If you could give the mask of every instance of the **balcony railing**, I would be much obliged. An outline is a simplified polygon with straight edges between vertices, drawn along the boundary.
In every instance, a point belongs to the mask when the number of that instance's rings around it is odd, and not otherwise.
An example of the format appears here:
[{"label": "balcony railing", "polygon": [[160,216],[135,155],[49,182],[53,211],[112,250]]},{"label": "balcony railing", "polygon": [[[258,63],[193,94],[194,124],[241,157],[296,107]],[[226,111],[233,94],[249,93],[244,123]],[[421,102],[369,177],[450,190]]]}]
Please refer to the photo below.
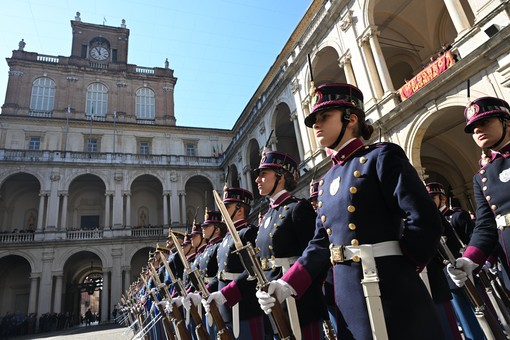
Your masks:
[{"label": "balcony railing", "polygon": [[0,243],[15,243],[30,242],[34,241],[34,233],[3,233],[5,234],[0,234]]},{"label": "balcony railing", "polygon": [[[166,238],[168,229],[162,226],[152,227],[142,227],[136,226],[134,227],[123,227],[119,229],[109,229],[111,228],[88,230],[57,230],[29,232],[0,233],[0,244],[25,243],[55,241],[59,242],[74,241],[79,241],[122,238]],[[178,227],[173,229],[184,231],[187,229],[183,227]]]},{"label": "balcony railing", "polygon": [[163,228],[154,228],[150,227],[152,228],[143,228],[131,229],[131,236],[134,237],[154,237],[163,236],[164,234]]},{"label": "balcony railing", "polygon": [[67,231],[66,235],[66,239],[71,240],[77,240],[98,239],[102,239],[103,237],[103,230],[81,230],[77,231]]},{"label": "balcony railing", "polygon": [[167,166],[165,165],[181,166],[185,167],[190,166],[201,166],[218,167],[222,158],[214,157],[191,156],[179,155],[162,155],[140,154],[116,153],[88,152],[66,151],[28,150],[6,149],[0,149],[0,161],[7,161],[29,163],[39,162],[42,163],[50,163],[54,162],[63,163],[113,164],[126,164],[141,165],[146,164]]}]

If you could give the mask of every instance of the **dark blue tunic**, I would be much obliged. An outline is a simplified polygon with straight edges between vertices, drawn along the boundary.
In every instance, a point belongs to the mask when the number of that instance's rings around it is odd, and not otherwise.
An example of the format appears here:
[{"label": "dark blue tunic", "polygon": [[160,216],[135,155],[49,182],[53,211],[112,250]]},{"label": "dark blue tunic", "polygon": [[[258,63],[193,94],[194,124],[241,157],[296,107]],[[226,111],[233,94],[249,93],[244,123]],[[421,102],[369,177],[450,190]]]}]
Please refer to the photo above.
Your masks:
[{"label": "dark blue tunic", "polygon": [[[490,161],[483,167],[479,171],[473,178],[473,184],[474,196],[477,204],[476,217],[476,224],[468,247],[464,255],[468,257],[480,265],[484,264],[487,257],[492,253],[496,246],[498,230],[496,224],[495,217],[506,214],[510,214],[510,145],[506,145],[499,153],[493,153]],[[510,232],[509,228],[503,228],[499,232],[499,240],[505,255],[502,261],[505,261],[507,266],[509,265],[510,247]]]},{"label": "dark blue tunic", "polygon": [[[329,245],[349,245],[374,244],[387,241],[398,241],[404,255],[375,258],[380,280],[381,297],[389,339],[442,339],[441,329],[432,300],[418,273],[436,253],[439,239],[443,230],[438,210],[402,149],[391,142],[365,146],[360,139],[354,139],[333,157],[333,166],[320,182],[319,193],[319,204],[315,235],[300,259],[283,277],[300,294],[304,293],[312,279],[320,275],[320,271],[330,260]],[[339,335],[346,339],[353,338],[358,340],[373,339],[365,300],[360,282],[363,277],[360,262],[347,261],[333,266],[334,273],[335,300],[346,326],[339,330]]]}]

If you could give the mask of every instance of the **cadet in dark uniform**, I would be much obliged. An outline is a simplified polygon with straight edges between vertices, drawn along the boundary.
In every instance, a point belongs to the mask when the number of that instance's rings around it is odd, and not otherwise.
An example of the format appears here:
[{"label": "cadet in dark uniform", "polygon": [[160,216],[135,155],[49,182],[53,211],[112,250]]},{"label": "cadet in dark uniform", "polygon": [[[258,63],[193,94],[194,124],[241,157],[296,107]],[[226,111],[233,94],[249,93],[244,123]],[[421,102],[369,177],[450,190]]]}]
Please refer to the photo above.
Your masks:
[{"label": "cadet in dark uniform", "polygon": [[[297,168],[297,162],[287,154],[264,150],[259,167],[255,170],[257,174],[256,183],[260,194],[269,198],[269,209],[261,221],[256,241],[256,245],[260,250],[258,254],[266,277],[269,281],[279,279],[302,253],[313,236],[314,230],[315,213],[312,206],[308,200],[295,198],[288,192],[295,189],[299,175]],[[291,316],[291,325],[294,332],[300,331],[303,339],[318,339],[322,332],[322,322],[327,316],[327,311],[322,297],[321,286],[322,282],[318,279],[312,282],[309,290],[299,299],[290,298],[285,305],[287,311]],[[247,279],[248,273],[244,272],[241,276],[222,290],[228,301],[238,301],[246,294],[253,294],[252,285]]]},{"label": "cadet in dark uniform", "polygon": [[[338,324],[338,338],[362,340],[373,338],[367,304],[377,305],[379,300],[373,297],[365,301],[363,283],[366,289],[375,290],[374,285],[378,281],[383,314],[375,312],[370,315],[376,326],[376,333],[387,333],[389,339],[444,339],[432,299],[418,273],[436,253],[442,230],[439,214],[418,175],[399,146],[391,143],[380,143],[373,145],[364,145],[360,138],[369,139],[373,131],[372,127],[366,124],[363,108],[363,95],[356,87],[346,84],[325,84],[319,86],[315,94],[316,102],[311,113],[305,120],[305,124],[313,129],[320,144],[332,150],[332,167],[321,181],[319,188],[318,214],[315,235],[303,255],[281,279],[270,284],[269,291],[274,291],[279,300],[290,294],[296,295],[298,299],[309,289],[311,283],[329,263],[331,257],[334,274],[335,299],[341,315]],[[261,307],[269,311],[275,299],[257,291]]]},{"label": "cadet in dark uniform", "polygon": [[[239,302],[236,298],[234,303],[229,302],[222,291],[228,291],[227,285],[240,276],[244,271],[239,255],[235,253],[236,249],[232,235],[228,232],[218,248],[218,291],[211,294],[207,301],[202,301],[207,312],[209,308],[208,304],[213,300],[217,303],[224,320],[228,322],[227,326],[236,338],[243,339],[262,339],[264,333],[263,320],[263,313],[258,304],[255,294],[257,280],[251,280],[252,292],[249,294],[245,294]],[[238,233],[243,245],[249,242],[254,246],[258,228],[248,223],[247,219],[250,212],[253,195],[250,191],[245,190],[241,188],[225,188],[224,192],[223,201]]]},{"label": "cadet in dark uniform", "polygon": [[474,270],[478,270],[486,261],[496,247],[499,232],[499,240],[505,254],[502,260],[509,264],[510,234],[508,227],[510,223],[510,108],[508,103],[504,100],[492,97],[482,97],[471,102],[464,111],[466,122],[465,132],[471,134],[476,144],[483,149],[488,149],[492,151],[489,161],[473,176],[473,189],[477,206],[475,227],[470,241],[462,257],[456,260],[455,267],[448,265],[449,274],[458,286],[462,286],[467,278]]},{"label": "cadet in dark uniform", "polygon": [[[450,208],[446,205],[447,197],[446,191],[441,183],[435,182],[431,182],[426,185],[428,191],[443,217],[443,223],[445,226],[445,232],[450,231],[447,236],[447,244],[452,254],[457,255],[462,254],[464,245],[468,244],[469,238],[474,228],[474,225],[468,212],[458,208]],[[484,339],[484,334],[475,316],[473,307],[464,289],[457,286],[451,279],[447,273],[448,284],[452,295],[452,303],[458,323],[462,329],[465,339]],[[454,327],[458,330],[456,323]]]},{"label": "cadet in dark uniform", "polygon": [[[227,227],[222,221],[222,217],[220,211],[206,211],[204,221],[201,226],[203,238],[207,243],[202,253],[196,258],[195,263],[203,276],[205,283],[210,293],[218,290],[218,269],[217,254],[219,246],[227,231]],[[201,305],[201,297],[198,292],[194,292],[187,295],[194,305],[199,306]],[[208,322],[206,326],[211,339],[215,337],[217,332],[214,323],[211,327]],[[183,302],[184,307],[188,309],[188,304]],[[211,316],[207,315],[205,316],[208,318]]]}]

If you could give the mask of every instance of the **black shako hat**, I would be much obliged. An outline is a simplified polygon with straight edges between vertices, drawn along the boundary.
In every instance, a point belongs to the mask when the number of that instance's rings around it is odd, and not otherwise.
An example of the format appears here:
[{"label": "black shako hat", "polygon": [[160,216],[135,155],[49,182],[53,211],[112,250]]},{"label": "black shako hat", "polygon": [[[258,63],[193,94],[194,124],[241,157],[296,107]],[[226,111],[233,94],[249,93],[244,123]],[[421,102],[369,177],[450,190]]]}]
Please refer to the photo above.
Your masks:
[{"label": "black shako hat", "polygon": [[431,182],[426,184],[426,188],[429,194],[429,195],[440,194],[446,195],[446,192],[443,185],[441,183],[435,182]]},{"label": "black shako hat", "polygon": [[298,164],[291,156],[287,154],[274,151],[268,151],[264,150],[261,159],[260,163],[258,168],[254,170],[258,175],[261,169],[265,169],[267,168],[275,170],[282,170],[286,171],[293,176],[296,181],[299,179]]},{"label": "black shako hat", "polygon": [[363,100],[363,94],[358,88],[352,85],[343,83],[331,83],[329,84],[324,84],[317,87],[312,95],[312,111],[305,119],[305,125],[311,128],[316,120],[316,114],[324,110],[336,108],[355,108],[364,113]]},{"label": "black shako hat", "polygon": [[482,97],[472,101],[464,110],[464,116],[466,121],[466,125],[464,131],[467,133],[473,133],[473,124],[478,121],[486,118],[495,117],[500,117],[510,119],[510,108],[509,104],[505,101],[501,99],[493,97]]},{"label": "black shako hat", "polygon": [[250,206],[253,200],[253,195],[250,191],[240,188],[236,188],[232,187],[230,188],[225,188],[224,191],[223,198],[223,202],[224,204],[233,203],[243,203],[249,206]]}]

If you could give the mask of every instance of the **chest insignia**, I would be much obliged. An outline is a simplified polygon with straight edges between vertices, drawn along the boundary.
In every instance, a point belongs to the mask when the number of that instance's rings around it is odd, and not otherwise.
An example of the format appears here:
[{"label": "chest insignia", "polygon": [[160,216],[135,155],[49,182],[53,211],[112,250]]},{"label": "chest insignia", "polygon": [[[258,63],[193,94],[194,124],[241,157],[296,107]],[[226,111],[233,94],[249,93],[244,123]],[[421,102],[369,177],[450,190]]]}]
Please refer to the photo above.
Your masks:
[{"label": "chest insignia", "polygon": [[499,174],[499,177],[500,181],[505,183],[509,181],[510,179],[510,168],[503,171]]},{"label": "chest insignia", "polygon": [[330,185],[329,189],[330,195],[334,196],[338,191],[339,190],[340,182],[341,181],[340,177],[336,177],[338,178],[334,179]]},{"label": "chest insignia", "polygon": [[271,218],[269,217],[267,218],[266,219],[264,223],[264,228],[267,228],[269,226]]}]

